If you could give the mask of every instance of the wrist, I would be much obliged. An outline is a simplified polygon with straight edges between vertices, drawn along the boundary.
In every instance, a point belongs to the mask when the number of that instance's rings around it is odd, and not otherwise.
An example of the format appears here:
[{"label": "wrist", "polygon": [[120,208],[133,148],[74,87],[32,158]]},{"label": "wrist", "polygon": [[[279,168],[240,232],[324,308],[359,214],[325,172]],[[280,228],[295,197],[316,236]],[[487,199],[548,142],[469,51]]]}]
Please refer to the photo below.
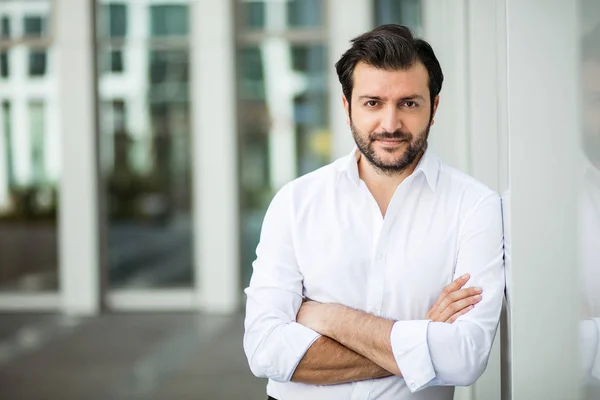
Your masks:
[{"label": "wrist", "polygon": [[323,305],[326,306],[326,314],[327,316],[325,325],[324,323],[323,335],[324,335],[334,340],[339,341],[337,334],[340,329],[340,325],[344,323],[344,314],[347,308],[340,304],[331,303]]}]

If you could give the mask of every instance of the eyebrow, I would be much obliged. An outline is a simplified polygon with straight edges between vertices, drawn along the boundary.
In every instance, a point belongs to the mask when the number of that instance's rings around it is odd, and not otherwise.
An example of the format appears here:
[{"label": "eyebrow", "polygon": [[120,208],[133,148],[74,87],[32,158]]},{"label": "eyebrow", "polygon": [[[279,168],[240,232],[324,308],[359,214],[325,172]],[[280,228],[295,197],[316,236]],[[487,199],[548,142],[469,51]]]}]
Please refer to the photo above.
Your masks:
[{"label": "eyebrow", "polygon": [[[406,96],[401,98],[400,101],[403,101],[420,100],[424,101],[425,100],[423,96],[417,94],[413,94],[413,95]],[[383,98],[379,96],[363,95],[358,97],[359,100],[367,100],[365,99],[374,100],[379,100],[379,101],[383,100]]]}]

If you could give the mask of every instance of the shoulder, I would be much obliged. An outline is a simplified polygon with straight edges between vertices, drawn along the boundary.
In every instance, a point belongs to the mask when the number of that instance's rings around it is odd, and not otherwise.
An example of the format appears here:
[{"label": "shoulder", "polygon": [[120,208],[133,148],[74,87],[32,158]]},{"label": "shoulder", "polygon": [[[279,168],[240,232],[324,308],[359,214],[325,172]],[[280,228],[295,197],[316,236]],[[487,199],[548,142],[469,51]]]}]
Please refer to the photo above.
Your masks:
[{"label": "shoulder", "polygon": [[344,173],[344,169],[349,161],[349,156],[344,156],[316,170],[299,177],[291,181],[278,190],[273,199],[273,202],[284,202],[297,205],[310,203],[321,198],[326,193],[335,189],[339,180],[340,174]]},{"label": "shoulder", "polygon": [[476,207],[484,203],[500,203],[500,197],[498,193],[490,188],[486,185],[468,174],[447,165],[440,161],[440,168],[438,184],[440,189],[445,193],[454,196],[459,199],[465,208],[471,208]]}]

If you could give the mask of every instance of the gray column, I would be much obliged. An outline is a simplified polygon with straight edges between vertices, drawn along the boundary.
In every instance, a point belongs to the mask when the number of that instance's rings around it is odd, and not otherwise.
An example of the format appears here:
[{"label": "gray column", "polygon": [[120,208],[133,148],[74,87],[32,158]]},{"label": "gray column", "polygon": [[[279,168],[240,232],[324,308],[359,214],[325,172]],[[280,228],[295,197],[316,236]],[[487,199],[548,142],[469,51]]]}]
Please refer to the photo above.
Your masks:
[{"label": "gray column", "polygon": [[58,61],[58,99],[60,110],[61,159],[59,224],[60,246],[60,287],[63,311],[70,314],[93,315],[99,311],[100,303],[98,219],[98,192],[96,126],[95,70],[93,8],[96,1],[68,0],[56,0],[56,45]]},{"label": "gray column", "polygon": [[192,16],[191,55],[192,140],[194,233],[195,268],[196,286],[199,292],[200,307],[207,312],[224,313],[234,312],[239,309],[241,292],[239,256],[239,224],[236,104],[235,91],[234,24],[233,1],[198,0],[191,3]]},{"label": "gray column", "polygon": [[509,351],[504,354],[510,366],[504,385],[507,389],[505,399],[580,399],[580,374],[578,340],[578,320],[581,301],[579,286],[577,236],[577,173],[580,124],[578,85],[578,19],[576,13],[576,0],[504,0],[506,7],[506,94],[509,189],[505,196],[507,239],[507,275],[510,331],[508,335]]}]

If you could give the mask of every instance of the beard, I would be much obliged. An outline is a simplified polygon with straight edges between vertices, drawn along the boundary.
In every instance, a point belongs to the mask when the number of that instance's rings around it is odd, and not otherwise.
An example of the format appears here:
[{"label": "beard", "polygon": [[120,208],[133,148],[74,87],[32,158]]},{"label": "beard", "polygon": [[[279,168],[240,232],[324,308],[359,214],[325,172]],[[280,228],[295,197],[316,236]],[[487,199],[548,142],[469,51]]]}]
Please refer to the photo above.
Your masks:
[{"label": "beard", "polygon": [[[355,143],[360,151],[373,167],[382,173],[389,175],[396,175],[401,173],[413,164],[416,159],[427,149],[430,124],[421,132],[419,132],[416,136],[409,132],[405,132],[401,130],[397,130],[391,133],[389,132],[373,133],[366,135],[358,131],[351,121],[351,129]],[[382,139],[389,139],[400,140],[407,146],[402,154],[392,161],[385,161],[377,154],[373,145],[375,141]],[[390,149],[389,153],[393,152]]]}]

